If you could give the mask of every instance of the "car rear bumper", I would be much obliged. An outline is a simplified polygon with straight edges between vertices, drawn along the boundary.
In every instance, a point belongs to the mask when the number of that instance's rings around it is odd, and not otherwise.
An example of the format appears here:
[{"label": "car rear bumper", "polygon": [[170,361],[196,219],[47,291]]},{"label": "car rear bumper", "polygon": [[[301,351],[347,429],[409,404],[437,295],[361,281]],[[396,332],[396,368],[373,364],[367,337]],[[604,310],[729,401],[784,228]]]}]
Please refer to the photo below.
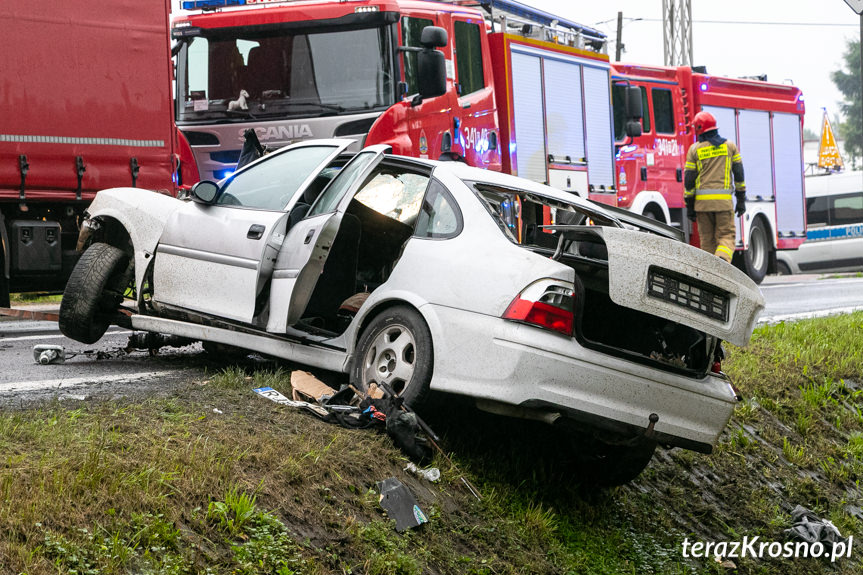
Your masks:
[{"label": "car rear bumper", "polygon": [[580,346],[576,340],[540,329],[489,316],[441,306],[427,305],[421,310],[429,321],[435,348],[435,364],[432,389],[518,406],[542,409],[581,421],[593,427],[632,431],[647,428],[651,413],[659,416],[655,431],[660,442],[705,452],[711,451],[732,414],[736,401],[735,393],[726,379],[711,374],[697,379],[617,358]]}]

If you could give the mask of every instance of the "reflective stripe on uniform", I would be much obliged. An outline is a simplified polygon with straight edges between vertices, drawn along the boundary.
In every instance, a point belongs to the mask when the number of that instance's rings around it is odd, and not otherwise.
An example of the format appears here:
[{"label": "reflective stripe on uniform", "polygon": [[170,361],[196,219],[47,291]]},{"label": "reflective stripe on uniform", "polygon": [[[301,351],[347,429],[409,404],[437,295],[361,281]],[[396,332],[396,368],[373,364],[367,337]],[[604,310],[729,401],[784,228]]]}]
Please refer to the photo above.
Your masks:
[{"label": "reflective stripe on uniform", "polygon": [[720,252],[725,254],[729,256],[729,257],[733,256],[733,250],[723,245],[718,245],[715,252],[715,255],[718,255]]},{"label": "reflective stripe on uniform", "polygon": [[730,192],[726,193],[715,193],[714,194],[715,190],[696,190],[695,195],[697,200],[732,200],[732,195]]},{"label": "reflective stripe on uniform", "polygon": [[686,162],[685,164],[685,168],[683,169],[690,170],[695,170],[696,168],[696,164],[692,162]]}]

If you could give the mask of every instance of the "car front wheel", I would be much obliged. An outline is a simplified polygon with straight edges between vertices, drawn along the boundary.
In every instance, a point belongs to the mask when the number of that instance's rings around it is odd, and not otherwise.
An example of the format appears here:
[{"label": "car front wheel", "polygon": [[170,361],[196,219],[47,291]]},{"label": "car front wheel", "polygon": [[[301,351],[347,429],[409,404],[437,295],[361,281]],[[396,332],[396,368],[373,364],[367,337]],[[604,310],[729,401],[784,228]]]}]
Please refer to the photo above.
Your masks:
[{"label": "car front wheel", "polygon": [[102,337],[110,325],[112,318],[123,299],[124,292],[129,282],[128,270],[129,266],[129,256],[122,250],[106,243],[94,243],[81,256],[68,281],[62,298],[59,313],[59,328],[64,335],[74,340],[88,344],[94,343]]},{"label": "car front wheel", "polygon": [[362,333],[358,343],[351,371],[351,380],[358,389],[365,392],[373,382],[380,388],[387,389],[404,398],[405,403],[413,408],[420,408],[428,396],[433,367],[433,355],[431,335],[426,323],[418,312],[406,306],[396,306],[385,310],[375,317]]}]

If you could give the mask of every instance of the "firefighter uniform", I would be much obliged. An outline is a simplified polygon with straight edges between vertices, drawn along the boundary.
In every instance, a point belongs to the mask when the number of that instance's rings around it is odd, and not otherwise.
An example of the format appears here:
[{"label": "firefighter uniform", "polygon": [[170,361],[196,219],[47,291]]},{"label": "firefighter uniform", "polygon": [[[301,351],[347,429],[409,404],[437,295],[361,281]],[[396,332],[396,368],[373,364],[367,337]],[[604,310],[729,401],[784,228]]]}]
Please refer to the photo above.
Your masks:
[{"label": "firefighter uniform", "polygon": [[706,134],[712,137],[697,142],[690,147],[687,153],[685,168],[685,199],[690,210],[694,210],[697,220],[701,249],[712,253],[726,261],[731,261],[735,245],[735,211],[731,194],[735,191],[738,199],[738,212],[744,209],[745,189],[741,156],[737,147],[733,142],[719,138],[714,129]]}]

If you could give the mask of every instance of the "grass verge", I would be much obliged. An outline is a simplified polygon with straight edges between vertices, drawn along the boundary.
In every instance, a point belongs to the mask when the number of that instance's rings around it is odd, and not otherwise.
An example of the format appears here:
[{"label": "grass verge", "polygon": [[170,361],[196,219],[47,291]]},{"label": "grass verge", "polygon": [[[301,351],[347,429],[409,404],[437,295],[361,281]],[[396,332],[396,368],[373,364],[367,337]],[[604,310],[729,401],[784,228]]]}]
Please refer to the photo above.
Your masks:
[{"label": "grass verge", "polygon": [[[251,373],[231,367],[203,382],[190,382],[168,398],[57,403],[0,412],[0,573],[57,573],[417,574],[422,573],[496,574],[500,573],[677,574],[728,572],[711,559],[687,560],[681,555],[682,540],[733,541],[756,535],[767,541],[783,541],[791,509],[799,503],[832,520],[847,535],[860,534],[862,501],[859,483],[863,469],[863,355],[863,313],[758,328],[748,349],[730,349],[725,367],[745,396],[714,455],[662,449],[645,473],[629,486],[601,492],[584,491],[559,461],[567,457],[555,435],[542,426],[479,414],[454,402],[445,402],[433,418],[458,466],[436,461],[444,476],[439,484],[428,484],[402,471],[406,461],[380,433],[337,428],[254,395],[250,389],[267,384],[289,395],[289,371]],[[375,482],[395,475],[412,490],[432,522],[400,536],[378,505]],[[818,559],[736,561],[737,573],[859,573],[863,555],[853,548],[852,557],[833,566]],[[479,487],[484,499],[478,501],[462,486],[462,473]]]}]

